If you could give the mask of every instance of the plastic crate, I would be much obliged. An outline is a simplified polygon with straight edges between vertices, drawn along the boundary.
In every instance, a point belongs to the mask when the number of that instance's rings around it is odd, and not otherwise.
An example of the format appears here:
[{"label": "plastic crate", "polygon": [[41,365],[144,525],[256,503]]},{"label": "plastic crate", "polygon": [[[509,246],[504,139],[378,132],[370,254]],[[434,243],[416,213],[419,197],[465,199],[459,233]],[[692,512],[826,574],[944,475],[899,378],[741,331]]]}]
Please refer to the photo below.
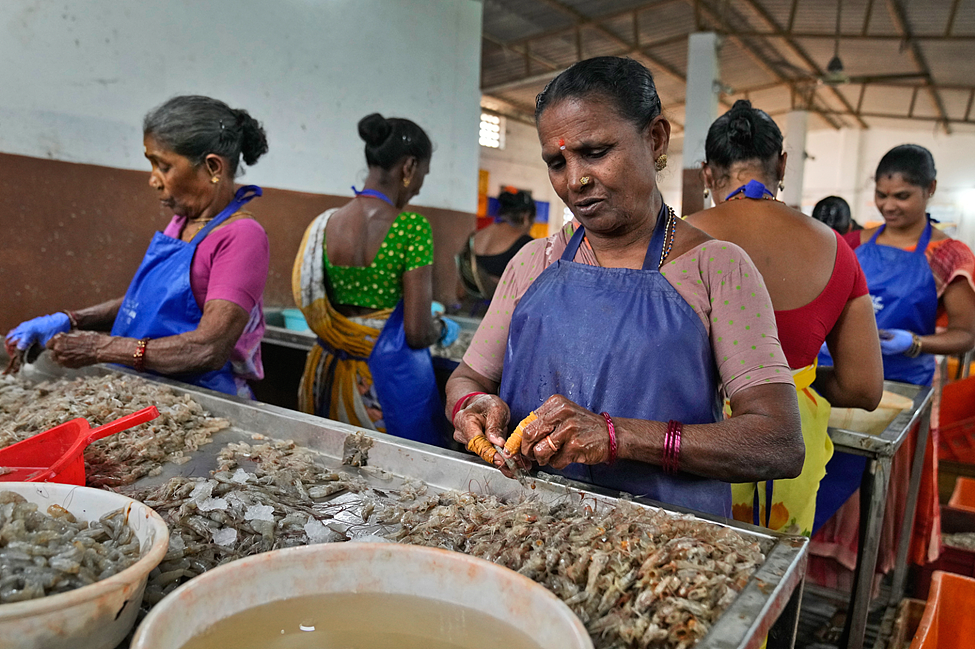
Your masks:
[{"label": "plastic crate", "polygon": [[944,460],[975,464],[975,416],[953,424],[943,425],[939,428],[939,459]]},{"label": "plastic crate", "polygon": [[963,477],[959,477],[956,482],[954,490],[947,506],[952,509],[970,513],[975,515],[975,479]]},{"label": "plastic crate", "polygon": [[[936,561],[916,568],[914,574],[915,578],[913,592],[914,596],[920,599],[927,599],[931,585],[932,575],[937,571],[943,571],[970,577],[975,577],[975,551],[958,548],[942,544],[939,557]],[[975,513],[961,509],[943,505],[941,509],[941,528],[943,534],[975,532]]]},{"label": "plastic crate", "polygon": [[975,607],[975,579],[939,571],[934,573],[931,591],[921,620],[910,649],[970,649],[975,639],[975,617],[971,614]]}]

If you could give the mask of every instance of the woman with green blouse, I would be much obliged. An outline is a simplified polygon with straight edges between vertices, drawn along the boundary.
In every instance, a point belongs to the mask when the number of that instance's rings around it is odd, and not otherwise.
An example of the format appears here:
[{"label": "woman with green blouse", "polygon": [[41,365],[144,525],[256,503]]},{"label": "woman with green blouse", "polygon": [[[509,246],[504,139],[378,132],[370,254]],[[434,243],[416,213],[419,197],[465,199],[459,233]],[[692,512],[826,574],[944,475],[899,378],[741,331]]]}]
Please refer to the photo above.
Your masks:
[{"label": "woman with green blouse", "polygon": [[[402,399],[423,380],[394,369],[395,361],[372,354],[377,339],[399,336],[405,354],[424,349],[437,341],[448,345],[457,337],[458,324],[431,314],[433,245],[430,223],[421,215],[403,209],[419,193],[430,166],[433,145],[424,130],[410,120],[371,114],[360,120],[357,130],[366,144],[365,153],[369,171],[362,190],[345,206],[322,213],[306,230],[293,271],[293,295],[318,339],[308,356],[299,391],[299,407],[303,411],[369,429],[392,432],[430,427],[427,421],[417,421],[417,413],[401,413]],[[434,443],[433,431],[419,430],[413,438]],[[391,405],[397,421],[389,421]]]}]

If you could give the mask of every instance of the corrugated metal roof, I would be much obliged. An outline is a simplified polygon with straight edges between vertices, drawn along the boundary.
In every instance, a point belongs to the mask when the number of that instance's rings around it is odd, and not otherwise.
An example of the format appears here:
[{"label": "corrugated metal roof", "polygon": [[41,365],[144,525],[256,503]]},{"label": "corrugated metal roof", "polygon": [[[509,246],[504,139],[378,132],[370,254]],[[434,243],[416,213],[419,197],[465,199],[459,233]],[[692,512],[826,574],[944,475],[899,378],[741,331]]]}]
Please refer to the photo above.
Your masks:
[{"label": "corrugated metal roof", "polygon": [[[699,27],[725,33],[720,55],[721,83],[739,93],[750,89],[775,111],[787,110],[793,106],[793,86],[815,92],[814,106],[826,111],[848,112],[860,102],[860,86],[855,83],[828,88],[813,69],[824,70],[833,55],[838,4],[841,9],[841,37],[839,51],[847,75],[853,77],[916,73],[921,69],[904,43],[886,0],[798,0],[794,16],[792,0],[535,0],[484,0],[482,87],[529,111],[536,95],[557,72],[579,60],[578,33],[583,57],[627,54],[653,69],[663,103],[682,108],[687,62],[687,36]],[[974,80],[969,67],[975,55],[975,0],[959,0],[952,17],[954,0],[898,1],[936,84],[951,86],[938,90],[949,119],[964,120]],[[867,85],[862,104],[864,113],[908,114],[913,89],[887,85]],[[926,89],[914,100],[914,114],[919,117],[938,117],[938,108]],[[827,117],[853,126],[857,119],[847,115]],[[791,21],[792,31],[788,36],[771,35],[770,29],[787,30]],[[897,82],[916,85],[924,81],[918,77]],[[863,117],[868,125],[881,118]],[[525,48],[531,52],[526,63]],[[944,38],[950,24],[950,38]]]}]

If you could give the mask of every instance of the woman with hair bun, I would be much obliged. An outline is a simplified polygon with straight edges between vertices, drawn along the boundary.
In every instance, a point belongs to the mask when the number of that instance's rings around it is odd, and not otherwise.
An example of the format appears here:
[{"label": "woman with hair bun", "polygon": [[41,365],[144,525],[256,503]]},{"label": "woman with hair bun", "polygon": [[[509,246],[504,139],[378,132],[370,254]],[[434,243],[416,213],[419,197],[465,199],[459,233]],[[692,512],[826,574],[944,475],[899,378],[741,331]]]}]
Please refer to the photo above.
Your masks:
[{"label": "woman with hair bun", "polygon": [[269,248],[266,232],[242,206],[263,192],[256,186],[235,187],[241,160],[250,167],[269,149],[262,126],[244,110],[233,109],[221,101],[205,96],[177,96],[149,112],[143,123],[145,155],[152,167],[149,180],[163,207],[175,213],[166,229],[156,233],[124,297],[83,309],[56,313],[22,323],[6,336],[6,345],[12,359],[21,358],[32,344],[46,345],[56,362],[69,368],[99,363],[117,363],[229,394],[254,398],[246,380],[264,378],[259,346],[264,332],[262,297],[269,265]]},{"label": "woman with hair bun", "polygon": [[820,200],[815,206],[812,213],[813,218],[825,224],[840,234],[845,235],[854,230],[863,230],[853,219],[850,207],[846,200],[838,196],[829,196]]},{"label": "woman with hair bun", "polygon": [[[368,174],[361,191],[353,187],[355,197],[342,207],[324,212],[306,230],[293,270],[294,299],[319,340],[309,353],[299,392],[300,410],[362,427],[436,444],[441,443],[442,404],[437,393],[428,347],[437,341],[447,346],[457,338],[459,325],[432,312],[433,271],[433,239],[430,224],[423,215],[403,209],[420,191],[430,168],[433,146],[425,131],[412,121],[373,113],[359,120],[358,133],[364,141]],[[384,340],[397,338],[397,355],[379,356],[389,350]]]},{"label": "woman with hair bun", "polygon": [[536,208],[530,194],[524,191],[503,191],[498,198],[499,208],[496,222],[471,235],[458,255],[457,260],[460,282],[458,297],[462,299],[468,295],[480,299],[491,299],[507,264],[522,247],[534,239],[529,235],[534,219]]},{"label": "woman with hair bun", "polygon": [[[736,243],[748,253],[765,280],[775,312],[779,339],[795,380],[806,452],[802,474],[796,479],[734,485],[734,518],[781,531],[810,535],[830,511],[817,511],[817,493],[834,449],[827,433],[830,405],[874,409],[882,396],[882,368],[879,342],[866,282],[853,253],[836,232],[775,199],[775,187],[781,184],[787,160],[780,129],[766,113],[753,107],[747,100],[741,100],[711,125],[705,142],[706,161],[703,167],[704,180],[717,206],[689,217],[687,221],[715,237]],[[824,341],[837,360],[833,368],[817,368],[815,358]],[[835,511],[859,483],[859,478],[831,509]]]}]

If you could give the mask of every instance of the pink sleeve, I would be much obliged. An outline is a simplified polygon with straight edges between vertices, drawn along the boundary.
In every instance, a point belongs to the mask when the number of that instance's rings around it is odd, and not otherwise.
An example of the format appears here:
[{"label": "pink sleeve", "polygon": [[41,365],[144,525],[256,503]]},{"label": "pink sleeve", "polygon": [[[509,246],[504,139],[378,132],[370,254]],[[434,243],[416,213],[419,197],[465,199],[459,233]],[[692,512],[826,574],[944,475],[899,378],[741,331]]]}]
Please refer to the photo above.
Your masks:
[{"label": "pink sleeve", "polygon": [[545,239],[537,239],[521,248],[509,263],[502,275],[491,304],[480,325],[464,357],[464,362],[474,370],[492,381],[500,382],[508,336],[508,329],[514,309],[532,282],[547,266],[546,246],[550,243]]},{"label": "pink sleeve", "polygon": [[744,250],[729,242],[711,241],[701,251],[701,278],[709,285],[710,305],[709,319],[712,347],[719,373],[729,398],[740,390],[762,384],[775,383],[792,383],[791,371],[779,340],[772,304],[760,274]]},{"label": "pink sleeve", "polygon": [[264,229],[254,219],[241,219],[209,235],[200,245],[198,255],[207,247],[207,254],[211,261],[209,280],[206,286],[204,302],[217,299],[229,301],[242,307],[246,312],[251,313],[262,297],[269,269],[269,242]]}]

